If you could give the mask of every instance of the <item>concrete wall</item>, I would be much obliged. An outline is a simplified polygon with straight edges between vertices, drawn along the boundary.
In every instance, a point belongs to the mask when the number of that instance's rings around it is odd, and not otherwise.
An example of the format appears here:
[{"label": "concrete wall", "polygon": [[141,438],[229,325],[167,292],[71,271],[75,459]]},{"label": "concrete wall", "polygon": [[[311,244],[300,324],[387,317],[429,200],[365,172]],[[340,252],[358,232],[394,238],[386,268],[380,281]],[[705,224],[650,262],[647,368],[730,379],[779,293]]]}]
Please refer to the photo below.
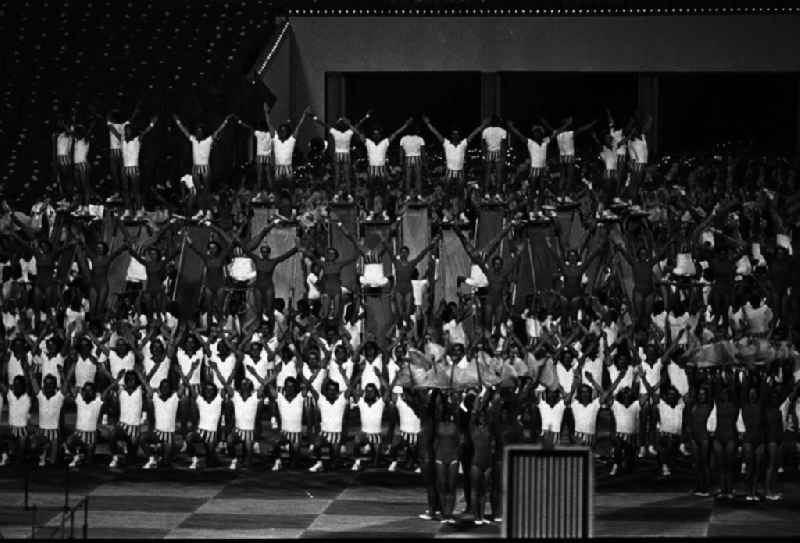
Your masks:
[{"label": "concrete wall", "polygon": [[289,81],[292,97],[291,111],[295,118],[307,103],[322,117],[325,113],[325,73],[360,71],[570,71],[637,72],[800,72],[800,16],[738,15],[680,17],[676,16],[568,18],[546,17],[517,18],[361,17],[297,17],[292,19],[292,46],[290,66],[276,62],[262,75],[281,101],[286,101],[279,79]]}]

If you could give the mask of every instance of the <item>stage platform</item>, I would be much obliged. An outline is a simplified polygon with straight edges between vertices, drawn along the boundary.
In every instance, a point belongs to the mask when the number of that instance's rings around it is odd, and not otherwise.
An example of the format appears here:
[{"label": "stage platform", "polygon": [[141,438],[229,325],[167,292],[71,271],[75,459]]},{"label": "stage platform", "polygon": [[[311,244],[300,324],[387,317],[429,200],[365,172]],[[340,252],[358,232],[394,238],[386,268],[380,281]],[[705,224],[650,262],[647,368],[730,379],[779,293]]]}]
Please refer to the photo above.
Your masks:
[{"label": "stage platform", "polygon": [[[339,537],[398,538],[499,537],[499,525],[475,526],[467,514],[455,526],[417,519],[425,506],[421,476],[408,472],[388,473],[385,469],[314,474],[303,471],[271,472],[258,463],[253,470],[233,473],[223,467],[195,473],[180,469],[145,472],[139,469],[111,472],[103,467],[85,468],[71,475],[72,485],[71,504],[89,495],[89,538],[334,538]],[[749,503],[742,498],[729,502],[691,496],[692,476],[690,467],[684,463],[668,481],[657,477],[655,460],[648,459],[633,473],[610,478],[606,466],[598,466],[594,516],[595,537],[731,537],[800,536],[796,515],[800,507],[800,477],[793,467],[779,477],[779,487],[786,497],[785,501]],[[23,511],[24,477],[12,468],[0,468],[0,535],[5,538],[30,537],[30,512]],[[33,473],[29,502],[38,505],[39,537],[46,537],[59,523],[59,512],[63,504],[63,469],[48,468]],[[463,511],[464,505],[460,490],[456,511]],[[76,517],[76,534],[83,521]]]}]

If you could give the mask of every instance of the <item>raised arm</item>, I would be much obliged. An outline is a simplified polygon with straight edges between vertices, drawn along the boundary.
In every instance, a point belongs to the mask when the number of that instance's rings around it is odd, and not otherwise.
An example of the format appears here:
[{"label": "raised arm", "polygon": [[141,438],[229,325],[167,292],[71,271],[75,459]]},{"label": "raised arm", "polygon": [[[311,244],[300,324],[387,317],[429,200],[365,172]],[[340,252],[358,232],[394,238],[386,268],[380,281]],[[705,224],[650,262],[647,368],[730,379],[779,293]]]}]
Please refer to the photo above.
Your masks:
[{"label": "raised arm", "polygon": [[173,114],[173,118],[178,128],[188,140],[192,137],[188,130],[178,117],[177,115]]},{"label": "raised arm", "polygon": [[274,130],[270,119],[270,110],[268,104],[265,102],[263,105],[263,109],[265,122],[267,126],[268,131],[271,132]]},{"label": "raised arm", "polygon": [[149,124],[139,133],[138,137],[143,137],[149,133],[154,127],[157,123],[158,119],[158,116],[153,116],[151,119]]},{"label": "raised arm", "polygon": [[390,144],[404,131],[412,124],[414,118],[409,118],[403,125],[389,136],[388,140]]},{"label": "raised arm", "polygon": [[574,135],[577,135],[576,136],[589,130],[596,124],[597,120],[592,121],[581,126],[580,126],[574,130]]},{"label": "raised arm", "polygon": [[311,113],[311,107],[307,106],[305,109],[292,134],[295,139],[298,137],[300,129],[308,115]]},{"label": "raised arm", "polygon": [[[424,123],[437,140],[442,144],[444,143],[444,138],[440,132],[434,127],[430,120],[428,116],[423,116],[422,119]],[[456,143],[458,142],[453,142]]]},{"label": "raised arm", "polygon": [[487,118],[483,120],[481,124],[475,128],[472,132],[470,132],[466,139],[468,144],[484,130],[490,123],[490,119]]},{"label": "raised arm", "polygon": [[212,141],[216,142],[222,132],[229,122],[233,115],[229,113],[215,131],[211,134]]},{"label": "raised arm", "polygon": [[528,138],[523,135],[522,132],[517,129],[513,122],[509,120],[507,123],[507,127],[512,134],[518,138],[523,142],[527,143]]}]

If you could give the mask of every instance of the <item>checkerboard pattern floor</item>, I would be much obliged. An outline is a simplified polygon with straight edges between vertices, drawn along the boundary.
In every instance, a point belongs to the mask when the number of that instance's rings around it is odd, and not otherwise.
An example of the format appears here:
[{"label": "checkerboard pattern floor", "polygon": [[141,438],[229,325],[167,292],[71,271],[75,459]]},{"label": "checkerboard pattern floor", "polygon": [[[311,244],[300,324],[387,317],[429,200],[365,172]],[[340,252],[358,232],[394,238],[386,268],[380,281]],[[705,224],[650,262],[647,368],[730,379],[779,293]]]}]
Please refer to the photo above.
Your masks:
[{"label": "checkerboard pattern floor", "polygon": [[[85,496],[89,497],[88,534],[90,538],[309,538],[368,537],[373,538],[498,537],[499,526],[474,526],[468,517],[453,526],[416,518],[424,508],[424,492],[418,474],[379,471],[322,473],[256,471],[232,473],[224,469],[206,470],[198,474],[180,469],[148,472],[136,469],[112,472],[98,466],[70,474],[72,505]],[[598,467],[594,520],[595,536],[800,536],[800,523],[795,522],[800,506],[800,477],[793,468],[781,476],[781,488],[787,498],[780,502],[723,502],[691,496],[691,473],[685,469],[668,480],[661,480],[647,469],[609,479],[602,467]],[[64,471],[52,468],[33,472],[29,488],[30,505],[37,505],[37,537],[50,537],[60,524],[60,513],[64,505]],[[31,512],[24,510],[24,476],[12,467],[0,470],[0,535],[6,538],[23,538],[31,536]],[[75,532],[78,537],[83,521],[82,512],[75,517]],[[456,510],[464,509],[461,499]]]}]

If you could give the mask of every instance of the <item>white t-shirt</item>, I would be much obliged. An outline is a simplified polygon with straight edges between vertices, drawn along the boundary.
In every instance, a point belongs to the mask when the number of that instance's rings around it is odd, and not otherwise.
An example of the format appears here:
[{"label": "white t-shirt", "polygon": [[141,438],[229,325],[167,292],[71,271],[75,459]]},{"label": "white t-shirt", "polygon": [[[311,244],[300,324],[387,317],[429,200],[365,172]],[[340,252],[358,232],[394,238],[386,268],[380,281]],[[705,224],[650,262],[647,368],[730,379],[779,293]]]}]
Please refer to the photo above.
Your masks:
[{"label": "white t-shirt", "polygon": [[465,156],[468,141],[465,139],[461,140],[456,146],[446,138],[443,144],[447,169],[454,171],[460,171],[464,170]]},{"label": "white t-shirt", "polygon": [[[182,348],[177,348],[176,357],[178,362],[180,371],[184,376],[188,374],[192,366],[196,361],[200,361],[201,366],[204,359],[204,352],[200,348],[191,356]],[[199,385],[201,381],[201,368],[199,366],[188,380],[191,385]]]},{"label": "white t-shirt", "polygon": [[60,374],[58,370],[59,367],[63,368],[64,364],[64,358],[59,352],[52,357],[48,357],[46,353],[42,353],[38,358],[41,368],[41,384],[43,384],[45,378],[49,375],[55,376],[56,382],[56,386],[61,387],[61,381]]},{"label": "white t-shirt", "polygon": [[329,132],[334,141],[334,148],[336,153],[350,153],[351,140],[354,133],[353,130],[348,128],[346,131],[342,132],[334,128],[330,128]]},{"label": "white t-shirt", "polygon": [[120,414],[119,421],[130,426],[137,426],[141,423],[142,407],[142,387],[137,387],[133,392],[129,393],[122,387],[119,391],[119,400]]},{"label": "white t-shirt", "polygon": [[254,135],[256,142],[256,154],[259,156],[268,156],[272,154],[272,144],[273,140],[272,135],[269,131],[254,130]]},{"label": "white t-shirt", "polygon": [[540,144],[531,139],[527,139],[527,145],[531,161],[531,168],[543,168],[546,166],[547,156],[547,148],[551,138],[545,137]]},{"label": "white t-shirt", "polygon": [[[160,364],[158,368],[151,377],[149,382],[150,386],[157,389],[162,381],[163,380],[168,378],[170,365],[170,361],[166,356]],[[155,362],[151,356],[145,356],[143,359],[143,364],[145,375],[148,375],[153,369]],[[194,376],[189,384],[199,384],[199,367],[195,374],[197,377],[197,383],[192,383],[191,381],[194,381]]]},{"label": "white t-shirt", "polygon": [[302,417],[304,401],[302,395],[298,394],[290,401],[282,394],[278,394],[276,403],[277,403],[281,419],[281,429],[286,432],[298,433],[302,431]]},{"label": "white t-shirt", "polygon": [[627,407],[615,400],[612,405],[612,411],[615,419],[616,429],[617,433],[632,434],[638,433],[638,416],[640,408],[639,402],[634,401]]},{"label": "white t-shirt", "polygon": [[8,425],[16,427],[25,427],[28,425],[28,421],[30,414],[31,398],[27,393],[23,393],[20,397],[16,397],[13,392],[9,391],[7,395],[8,409]]},{"label": "white t-shirt", "polygon": [[659,422],[659,428],[661,432],[677,435],[681,435],[683,422],[683,413],[685,405],[683,401],[678,401],[674,408],[670,406],[665,401],[661,400],[658,402]]},{"label": "white t-shirt", "polygon": [[108,358],[111,376],[116,379],[121,370],[129,371],[134,369],[135,357],[133,351],[129,351],[125,356],[121,357],[113,349],[109,351]]},{"label": "white t-shirt", "polygon": [[376,144],[373,140],[367,139],[365,143],[368,157],[368,165],[374,167],[383,167],[386,163],[386,155],[389,145],[389,140],[385,138]]},{"label": "white t-shirt", "polygon": [[56,142],[57,155],[64,157],[64,156],[68,157],[73,143],[73,138],[68,134],[63,132],[58,134]]},{"label": "white t-shirt", "polygon": [[575,152],[574,139],[574,131],[569,130],[558,133],[557,138],[557,142],[559,150],[560,156],[574,156]]},{"label": "white t-shirt", "polygon": [[406,135],[401,138],[399,143],[404,152],[407,157],[419,157],[421,154],[421,150],[425,143],[423,138],[417,135]]},{"label": "white t-shirt", "polygon": [[488,126],[482,132],[482,139],[486,144],[488,152],[495,152],[500,151],[502,142],[507,139],[507,131],[501,127],[493,126]]},{"label": "white t-shirt", "polygon": [[136,137],[130,140],[122,140],[121,148],[123,163],[124,167],[139,167],[139,159],[141,143],[139,137]]},{"label": "white t-shirt", "polygon": [[210,136],[202,140],[198,140],[194,135],[190,136],[190,141],[192,145],[192,153],[194,166],[206,166],[209,164],[209,160],[211,149],[213,142],[213,138]]},{"label": "white t-shirt", "polygon": [[291,166],[296,140],[294,136],[291,136],[282,142],[278,137],[273,140],[273,144],[275,156],[275,163],[279,166]]}]

